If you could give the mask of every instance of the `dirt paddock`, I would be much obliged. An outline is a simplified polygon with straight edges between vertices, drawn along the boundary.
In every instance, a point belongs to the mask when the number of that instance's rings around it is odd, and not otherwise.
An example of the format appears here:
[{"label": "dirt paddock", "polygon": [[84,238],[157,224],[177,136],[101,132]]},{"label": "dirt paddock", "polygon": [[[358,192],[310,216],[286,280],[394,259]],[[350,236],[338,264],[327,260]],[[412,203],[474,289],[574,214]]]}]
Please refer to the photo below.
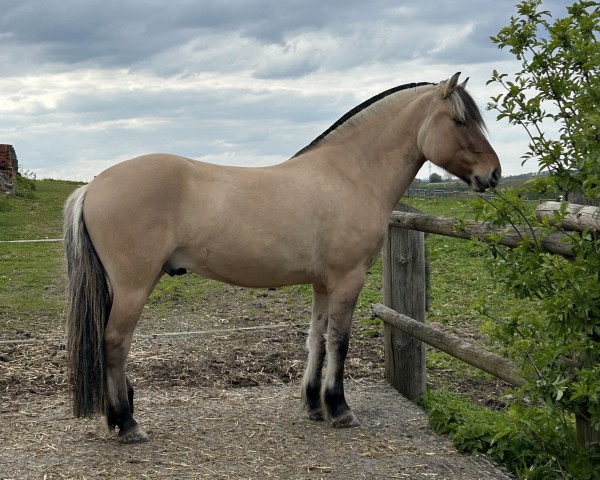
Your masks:
[{"label": "dirt paddock", "polygon": [[16,412],[3,414],[2,443],[0,450],[0,478],[210,478],[214,479],[263,478],[289,479],[354,478],[387,479],[391,478],[484,479],[511,478],[485,459],[456,453],[448,440],[430,432],[425,414],[383,383],[360,382],[349,384],[348,397],[363,424],[360,428],[343,430],[304,420],[298,409],[299,400],[296,385],[242,388],[225,390],[205,388],[191,390],[174,387],[166,391],[147,391],[140,396],[138,417],[152,438],[149,444],[130,446],[119,445],[112,434],[106,432],[100,419],[78,420],[72,418],[66,396],[48,396],[31,399]]},{"label": "dirt paddock", "polygon": [[306,325],[253,326],[243,331],[236,325],[195,336],[136,336],[128,368],[136,390],[136,418],[152,439],[148,445],[119,445],[114,434],[106,431],[102,418],[73,419],[64,369],[64,345],[58,337],[35,343],[0,343],[0,480],[17,479],[149,478],[274,479],[501,479],[512,478],[485,458],[458,454],[449,440],[430,431],[425,413],[382,381],[382,339],[362,334],[360,326],[355,332],[347,367],[347,398],[363,425],[354,429],[332,429],[329,424],[307,421],[300,412],[299,382],[304,368]]}]

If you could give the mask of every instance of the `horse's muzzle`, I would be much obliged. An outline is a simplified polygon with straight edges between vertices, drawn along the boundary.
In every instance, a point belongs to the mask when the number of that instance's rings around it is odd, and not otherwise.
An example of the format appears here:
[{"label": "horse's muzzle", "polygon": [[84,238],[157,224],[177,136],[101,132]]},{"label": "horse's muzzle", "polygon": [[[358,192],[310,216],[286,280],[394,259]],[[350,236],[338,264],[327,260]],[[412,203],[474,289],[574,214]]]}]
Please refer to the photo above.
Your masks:
[{"label": "horse's muzzle", "polygon": [[486,177],[479,175],[473,175],[471,182],[471,186],[475,192],[482,192],[489,188],[493,188],[497,186],[499,182],[501,176],[501,172],[500,168],[495,168],[488,177]]}]

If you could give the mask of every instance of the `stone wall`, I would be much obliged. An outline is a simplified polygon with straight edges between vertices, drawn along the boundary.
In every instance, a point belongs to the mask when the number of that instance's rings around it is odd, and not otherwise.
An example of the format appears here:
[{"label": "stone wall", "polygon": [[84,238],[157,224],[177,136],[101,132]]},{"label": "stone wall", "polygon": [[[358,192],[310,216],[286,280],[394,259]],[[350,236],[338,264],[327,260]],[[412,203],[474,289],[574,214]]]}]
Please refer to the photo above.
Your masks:
[{"label": "stone wall", "polygon": [[0,144],[0,192],[8,193],[9,194],[14,193],[14,186],[16,182],[18,167],[18,161],[16,153],[12,145]]}]

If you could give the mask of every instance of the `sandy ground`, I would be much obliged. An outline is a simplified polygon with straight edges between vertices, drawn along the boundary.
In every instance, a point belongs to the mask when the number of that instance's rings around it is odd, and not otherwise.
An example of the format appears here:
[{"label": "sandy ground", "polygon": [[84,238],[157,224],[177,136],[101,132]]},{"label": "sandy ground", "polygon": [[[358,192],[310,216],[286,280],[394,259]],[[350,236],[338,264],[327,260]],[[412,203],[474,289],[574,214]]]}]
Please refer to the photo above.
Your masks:
[{"label": "sandy ground", "polygon": [[106,431],[101,418],[86,420],[72,418],[67,395],[51,395],[32,397],[13,411],[3,412],[1,416],[0,475],[1,479],[123,478],[300,479],[389,479],[393,478],[426,479],[501,479],[510,477],[484,458],[460,454],[454,450],[449,440],[430,431],[425,413],[382,382],[366,381],[348,383],[348,399],[363,425],[354,429],[333,429],[329,424],[306,421],[299,410],[298,385],[252,387],[235,389],[201,388],[194,389],[173,387],[165,390],[146,389],[140,396],[138,419],[151,437],[150,444],[127,446],[118,444],[114,434]]},{"label": "sandy ground", "polygon": [[381,340],[357,332],[348,365],[347,398],[363,425],[354,429],[334,429],[327,423],[317,423],[306,420],[300,412],[299,381],[304,368],[306,327],[300,324],[267,329],[219,331],[209,334],[186,336],[137,337],[131,355],[129,371],[136,388],[136,418],[151,437],[150,444],[126,446],[117,443],[115,433],[106,431],[102,418],[73,419],[64,370],[64,345],[61,340],[48,338],[44,342],[24,344],[0,344],[0,479],[166,478],[257,479],[271,478],[292,479],[500,479],[512,478],[483,457],[473,457],[456,452],[449,439],[434,434],[429,427],[425,413],[381,380],[382,365]]}]

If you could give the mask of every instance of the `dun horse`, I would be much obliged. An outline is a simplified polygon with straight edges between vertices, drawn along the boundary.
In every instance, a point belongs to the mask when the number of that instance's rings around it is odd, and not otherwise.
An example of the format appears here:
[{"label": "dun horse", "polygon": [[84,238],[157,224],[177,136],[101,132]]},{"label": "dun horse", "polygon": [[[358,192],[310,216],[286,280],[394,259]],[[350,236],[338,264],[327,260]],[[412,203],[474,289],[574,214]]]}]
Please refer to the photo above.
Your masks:
[{"label": "dun horse", "polygon": [[[136,158],[111,167],[72,194],[65,207],[65,241],[69,281],[68,358],[76,416],[87,416],[103,410],[110,428],[118,428],[118,439],[126,443],[143,442],[149,439],[133,418],[133,390],[124,370],[134,330],[150,293],[163,274],[176,275],[191,271],[210,278],[245,287],[275,287],[293,284],[313,285],[312,316],[307,343],[308,360],[301,388],[303,406],[311,420],[327,419],[336,427],[352,427],[360,424],[344,397],[343,378],[354,307],[367,270],[378,257],[391,212],[427,159],[462,179],[478,192],[497,185],[501,172],[498,157],[486,139],[484,122],[476,104],[456,75],[440,84],[423,83],[403,85],[384,92],[357,106],[290,160],[267,168],[241,168],[218,166],[171,155],[157,154]],[[328,359],[323,377],[324,356]]]}]

